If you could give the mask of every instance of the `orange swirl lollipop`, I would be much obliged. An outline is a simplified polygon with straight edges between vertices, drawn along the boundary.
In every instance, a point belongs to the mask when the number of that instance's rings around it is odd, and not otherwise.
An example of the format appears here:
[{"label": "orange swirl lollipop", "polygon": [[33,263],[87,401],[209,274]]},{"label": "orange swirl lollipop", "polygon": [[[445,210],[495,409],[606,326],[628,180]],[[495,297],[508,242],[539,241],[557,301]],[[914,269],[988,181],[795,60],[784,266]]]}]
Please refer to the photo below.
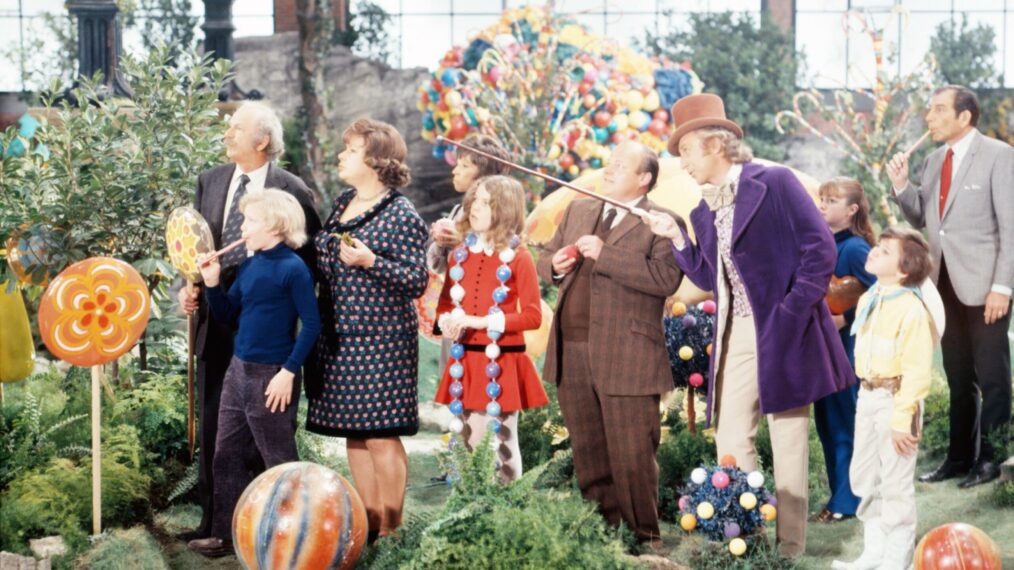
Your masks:
[{"label": "orange swirl lollipop", "polygon": [[214,252],[214,243],[211,231],[205,219],[193,207],[183,206],[175,209],[170,213],[167,223],[165,235],[168,252],[172,264],[189,282],[200,282],[202,278],[197,262],[198,257],[203,254],[208,254]]},{"label": "orange swirl lollipop", "polygon": [[48,287],[40,303],[38,318],[40,332],[45,344],[54,355],[76,366],[93,366],[111,362],[131,349],[144,331],[150,315],[150,297],[146,284],[138,272],[125,262],[110,257],[94,257],[75,263],[60,273]]}]

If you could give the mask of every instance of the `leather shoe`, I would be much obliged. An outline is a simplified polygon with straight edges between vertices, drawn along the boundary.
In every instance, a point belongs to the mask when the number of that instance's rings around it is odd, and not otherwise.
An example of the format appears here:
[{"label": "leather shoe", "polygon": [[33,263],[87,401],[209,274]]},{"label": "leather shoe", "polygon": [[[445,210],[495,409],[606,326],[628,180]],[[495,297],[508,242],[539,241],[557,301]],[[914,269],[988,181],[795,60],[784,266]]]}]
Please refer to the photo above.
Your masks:
[{"label": "leather shoe", "polygon": [[977,464],[968,475],[965,479],[960,482],[958,486],[963,489],[966,489],[995,480],[1000,476],[1000,468],[995,464],[989,461],[984,461]]},{"label": "leather shoe", "polygon": [[931,483],[938,482],[956,477],[968,473],[970,466],[961,463],[953,462],[949,460],[945,460],[941,465],[934,470],[919,477],[918,480],[924,483]]},{"label": "leather shoe", "polygon": [[176,539],[180,540],[186,543],[199,539],[207,538],[211,535],[209,532],[198,529],[181,532],[174,535]]},{"label": "leather shoe", "polygon": [[188,543],[188,548],[193,551],[210,558],[217,558],[233,554],[233,549],[231,541],[227,542],[215,537],[208,537],[208,538],[193,540]]}]

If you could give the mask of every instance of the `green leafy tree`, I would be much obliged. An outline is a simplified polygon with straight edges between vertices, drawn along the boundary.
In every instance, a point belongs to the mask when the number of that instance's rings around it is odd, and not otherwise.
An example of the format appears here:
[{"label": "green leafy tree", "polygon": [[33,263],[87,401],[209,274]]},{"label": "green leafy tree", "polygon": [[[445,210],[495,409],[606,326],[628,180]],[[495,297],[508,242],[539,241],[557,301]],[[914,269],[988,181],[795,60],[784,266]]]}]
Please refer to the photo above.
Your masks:
[{"label": "green leafy tree", "polygon": [[[28,267],[39,284],[44,274],[54,275],[69,264],[91,256],[112,256],[133,264],[146,279],[152,293],[175,272],[166,261],[163,244],[167,215],[176,207],[190,202],[197,174],[221,160],[224,127],[216,107],[217,92],[230,75],[229,62],[187,53],[173,61],[171,49],[161,44],[144,59],[124,56],[121,66],[122,76],[135,95],[133,101],[104,97],[99,77],[84,80],[74,93],[77,103],[45,97],[45,119],[34,141],[23,141],[29,150],[20,157],[6,156],[0,168],[0,236],[23,235],[43,236],[50,253],[42,259],[46,267]],[[0,282],[14,279],[6,262],[0,270]],[[48,147],[48,156],[32,152],[39,144]],[[52,93],[61,92],[60,85],[53,84]]]},{"label": "green leafy tree", "polygon": [[994,57],[996,50],[996,34],[992,27],[981,23],[973,27],[969,26],[967,14],[963,13],[960,22],[953,20],[939,24],[930,40],[930,50],[937,59],[937,73],[942,83],[962,85],[975,89],[995,86],[997,79]]},{"label": "green leafy tree", "polygon": [[391,16],[384,9],[374,2],[362,0],[357,3],[355,11],[351,12],[348,17],[347,25],[345,30],[334,29],[332,35],[332,44],[348,46],[355,54],[378,61],[389,63],[392,54],[389,30],[391,29]]},{"label": "green leafy tree", "polygon": [[792,38],[767,16],[763,16],[759,24],[750,14],[718,13],[694,13],[689,15],[688,30],[677,29],[657,36],[648,31],[644,43],[649,52],[676,61],[690,61],[694,70],[705,84],[704,91],[720,95],[724,101],[727,115],[744,128],[746,139],[759,156],[775,160],[784,159],[784,151],[778,145],[783,137],[776,129],[774,116],[783,108],[787,94],[794,92],[799,71],[803,63],[803,55],[795,49]]},{"label": "green leafy tree", "polygon": [[162,44],[169,46],[171,54],[174,58],[192,47],[195,41],[195,35],[200,18],[192,14],[192,0],[139,0],[138,10],[144,17],[139,17],[142,43],[146,51],[152,51]]}]

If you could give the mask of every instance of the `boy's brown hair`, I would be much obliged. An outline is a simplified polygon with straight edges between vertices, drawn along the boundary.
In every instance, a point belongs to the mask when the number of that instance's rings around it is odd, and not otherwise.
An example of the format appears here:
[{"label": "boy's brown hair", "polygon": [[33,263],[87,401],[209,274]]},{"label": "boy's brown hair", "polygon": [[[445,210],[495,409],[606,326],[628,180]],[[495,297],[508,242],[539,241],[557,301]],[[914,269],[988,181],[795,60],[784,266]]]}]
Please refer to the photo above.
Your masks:
[{"label": "boy's brown hair", "polygon": [[892,226],[883,231],[880,236],[880,241],[891,239],[897,241],[900,246],[899,271],[906,275],[900,282],[906,286],[919,286],[931,272],[933,264],[928,244],[921,234],[914,230],[897,226]]},{"label": "boy's brown hair", "polygon": [[[507,175],[511,171],[509,166],[473,152],[463,147],[457,147],[456,152],[456,157],[459,161],[466,158],[477,168],[477,178],[494,175]],[[472,134],[465,138],[461,143],[506,161],[511,161],[512,157],[497,138],[482,134]]]}]

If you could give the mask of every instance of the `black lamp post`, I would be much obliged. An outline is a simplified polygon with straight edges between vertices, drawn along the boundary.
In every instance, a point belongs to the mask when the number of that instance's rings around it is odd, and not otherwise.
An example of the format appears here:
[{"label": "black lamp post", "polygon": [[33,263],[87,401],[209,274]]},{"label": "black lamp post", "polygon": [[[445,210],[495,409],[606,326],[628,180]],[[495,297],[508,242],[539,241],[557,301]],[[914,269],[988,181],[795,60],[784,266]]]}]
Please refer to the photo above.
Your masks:
[{"label": "black lamp post", "polygon": [[96,71],[102,71],[105,85],[114,95],[130,97],[132,94],[119,75],[118,68],[121,45],[119,22],[117,16],[119,10],[114,0],[72,0],[68,5],[69,13],[78,18],[78,66],[79,76],[91,77]]},{"label": "black lamp post", "polygon": [[[234,43],[232,35],[235,30],[232,20],[231,7],[234,0],[204,0],[205,10],[205,19],[202,28],[205,33],[205,53],[212,53],[216,59],[221,58],[234,60]],[[257,89],[246,91],[240,88],[234,78],[219,93],[219,101],[250,99],[255,100],[263,98],[263,94]]]}]

